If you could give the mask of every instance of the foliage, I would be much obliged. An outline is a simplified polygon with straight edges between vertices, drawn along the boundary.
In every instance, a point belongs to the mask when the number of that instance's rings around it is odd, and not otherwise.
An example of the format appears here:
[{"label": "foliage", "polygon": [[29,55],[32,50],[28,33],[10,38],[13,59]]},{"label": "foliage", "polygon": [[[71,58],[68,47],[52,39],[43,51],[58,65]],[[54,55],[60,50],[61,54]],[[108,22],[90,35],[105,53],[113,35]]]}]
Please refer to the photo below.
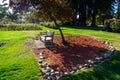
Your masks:
[{"label": "foliage", "polygon": [[120,34],[120,22],[113,21],[115,22],[110,23],[110,28],[111,28],[113,32],[119,32]]},{"label": "foliage", "polygon": [[41,30],[41,27],[37,24],[3,24],[5,25],[0,25],[0,30],[10,30],[8,31],[12,30],[16,30],[18,31],[25,30]]},{"label": "foliage", "polygon": [[[73,20],[74,12],[70,7],[68,3],[66,2],[68,1],[62,0],[38,0],[40,1],[36,0],[16,0],[14,1],[10,0],[10,6],[13,7],[14,10],[16,10],[16,12],[23,12],[23,10],[27,11],[27,10],[31,9],[29,8],[34,8],[36,13],[36,16],[39,18],[43,19],[45,21],[54,21],[54,22],[56,26],[56,28],[57,26],[59,30],[61,35],[61,40],[62,38],[61,42],[63,43],[67,43],[66,42],[63,35],[62,31],[58,23],[56,22],[59,21],[62,23],[68,22]],[[24,9],[28,9],[26,10]]]},{"label": "foliage", "polygon": [[8,8],[4,7],[5,6],[0,5],[0,19],[4,18],[7,14],[7,12]]},{"label": "foliage", "polygon": [[99,15],[101,16],[101,14],[108,15],[113,15],[114,8],[113,5],[114,7],[113,3],[116,1],[114,0],[68,0],[71,6],[75,11],[75,14],[80,16],[79,17],[78,19],[75,15],[74,21],[75,25],[76,23],[80,23],[78,24],[82,26],[87,26],[85,25],[87,21],[88,18],[92,24],[90,25],[95,26],[96,24],[96,16]]},{"label": "foliage", "polygon": [[110,27],[110,23],[105,23],[104,26],[103,30],[106,31],[110,31],[108,32],[112,31]]}]

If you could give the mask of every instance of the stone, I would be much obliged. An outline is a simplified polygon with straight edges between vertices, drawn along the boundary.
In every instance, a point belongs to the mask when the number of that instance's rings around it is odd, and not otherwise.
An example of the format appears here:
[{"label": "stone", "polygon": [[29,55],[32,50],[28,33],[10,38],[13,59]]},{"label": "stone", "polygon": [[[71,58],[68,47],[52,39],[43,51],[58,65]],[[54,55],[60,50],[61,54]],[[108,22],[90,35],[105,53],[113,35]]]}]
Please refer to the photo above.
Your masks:
[{"label": "stone", "polygon": [[55,73],[53,72],[50,73],[52,74],[50,75],[55,76]]},{"label": "stone", "polygon": [[51,73],[55,72],[53,71],[55,70],[51,69]]},{"label": "stone", "polygon": [[46,75],[50,75],[51,73],[50,72],[46,72]]},{"label": "stone", "polygon": [[93,64],[97,64],[100,63],[96,60],[92,61],[95,63]]},{"label": "stone", "polygon": [[48,76],[47,79],[50,80],[54,80],[56,79],[52,76]]},{"label": "stone", "polygon": [[110,55],[107,53],[105,53],[104,56],[104,58],[108,58]]},{"label": "stone", "polygon": [[109,44],[106,40],[104,44],[107,45]]},{"label": "stone", "polygon": [[41,56],[40,55],[40,59],[43,59],[45,57]]},{"label": "stone", "polygon": [[77,67],[73,67],[73,70],[76,71],[79,69]]},{"label": "stone", "polygon": [[115,49],[113,46],[109,46],[110,51],[111,50],[115,50]]},{"label": "stone", "polygon": [[55,74],[59,74],[58,70],[57,72],[56,70]]},{"label": "stone", "polygon": [[88,67],[88,64],[85,64],[82,66],[87,67]]},{"label": "stone", "polygon": [[43,63],[41,63],[39,64],[41,68],[46,68],[46,65]]},{"label": "stone", "polygon": [[62,77],[60,76],[58,76],[56,80],[61,80]]},{"label": "stone", "polygon": [[115,50],[112,51],[111,50],[107,51],[104,55],[104,58],[106,58],[110,56],[113,52]]},{"label": "stone", "polygon": [[83,68],[83,66],[81,65],[79,65],[79,69]]},{"label": "stone", "polygon": [[46,67],[49,67],[50,65],[46,63]]},{"label": "stone", "polygon": [[65,73],[61,72],[59,73],[61,77],[65,75],[63,74]]},{"label": "stone", "polygon": [[100,58],[101,61],[103,58],[102,56],[98,58]]},{"label": "stone", "polygon": [[79,69],[75,72],[79,72],[80,70]]},{"label": "stone", "polygon": [[89,68],[90,68],[94,65],[89,64],[88,67]]},{"label": "stone", "polygon": [[42,76],[46,78],[50,75],[47,73],[46,73]]},{"label": "stone", "polygon": [[42,63],[43,62],[42,58],[40,61],[39,59],[39,63]]},{"label": "stone", "polygon": [[68,73],[71,75],[74,74],[75,71],[72,71]]},{"label": "stone", "polygon": [[38,55],[43,56],[42,52]]},{"label": "stone", "polygon": [[92,60],[88,60],[88,63],[93,64],[94,62]]},{"label": "stone", "polygon": [[68,75],[68,72],[64,72],[64,75]]},{"label": "stone", "polygon": [[51,80],[55,80],[57,79],[53,76],[51,76]]},{"label": "stone", "polygon": [[51,68],[50,67],[46,67],[47,72],[51,72]]},{"label": "stone", "polygon": [[96,57],[95,60],[100,61],[100,58],[98,57]]},{"label": "stone", "polygon": [[105,42],[106,41],[100,40],[100,41],[103,45]]}]

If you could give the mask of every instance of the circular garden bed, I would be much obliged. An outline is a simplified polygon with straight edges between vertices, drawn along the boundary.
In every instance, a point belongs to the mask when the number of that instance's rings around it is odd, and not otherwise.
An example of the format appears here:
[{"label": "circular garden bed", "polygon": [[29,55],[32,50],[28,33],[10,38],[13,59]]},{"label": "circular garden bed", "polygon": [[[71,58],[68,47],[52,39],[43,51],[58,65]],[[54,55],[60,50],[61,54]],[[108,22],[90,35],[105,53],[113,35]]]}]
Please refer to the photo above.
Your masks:
[{"label": "circular garden bed", "polygon": [[65,36],[65,38],[68,42],[69,43],[65,45],[61,44],[61,37],[59,36],[55,36],[54,39],[54,46],[56,47],[52,48],[40,49],[35,49],[34,52],[39,62],[39,64],[41,67],[44,77],[45,77],[52,80],[53,79],[58,79],[66,75],[70,75],[74,73],[75,72],[79,71],[83,69],[90,68],[101,63],[113,53],[115,49],[114,48],[111,44],[105,41],[96,39],[94,38],[82,36],[80,37],[71,37]]}]

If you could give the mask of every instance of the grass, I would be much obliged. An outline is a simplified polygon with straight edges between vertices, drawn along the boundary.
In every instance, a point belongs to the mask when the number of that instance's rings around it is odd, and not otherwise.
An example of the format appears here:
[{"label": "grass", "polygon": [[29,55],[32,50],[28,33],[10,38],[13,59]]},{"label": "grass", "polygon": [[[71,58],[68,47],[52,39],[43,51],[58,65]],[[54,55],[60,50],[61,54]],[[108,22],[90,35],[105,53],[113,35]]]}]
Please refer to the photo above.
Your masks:
[{"label": "grass", "polygon": [[[0,80],[44,80],[39,69],[37,62],[33,53],[31,50],[34,47],[32,46],[28,47],[24,46],[24,43],[27,42],[32,42],[32,41],[31,37],[36,36],[41,31],[0,31],[0,43],[3,42],[7,43],[2,47],[0,49]],[[120,71],[119,67],[120,63],[120,34],[116,33],[112,33],[106,32],[101,31],[101,28],[94,28],[88,27],[90,28],[69,27],[62,27],[62,30],[65,35],[76,36],[80,36],[82,35],[96,37],[100,39],[105,40],[113,44],[117,50],[113,56],[111,56],[110,60],[102,64],[97,67],[90,69],[86,71],[79,72],[75,74],[72,76],[65,77],[63,80],[120,80]],[[42,27],[43,31],[50,30],[54,31],[56,33],[54,34],[59,34],[59,32],[57,29],[53,29]]]},{"label": "grass", "polygon": [[[30,32],[24,31],[18,32],[20,31],[0,31],[0,43],[5,42],[6,44],[2,47],[0,49],[0,80],[39,80],[40,77],[42,79],[40,72],[39,67],[35,58],[32,51],[31,52],[32,46],[29,46],[29,48],[25,46],[24,45],[25,41],[26,43],[27,38],[29,42],[32,42],[32,39],[30,39],[31,35],[30,34],[29,36]],[[33,31],[32,33],[34,33]]]}]

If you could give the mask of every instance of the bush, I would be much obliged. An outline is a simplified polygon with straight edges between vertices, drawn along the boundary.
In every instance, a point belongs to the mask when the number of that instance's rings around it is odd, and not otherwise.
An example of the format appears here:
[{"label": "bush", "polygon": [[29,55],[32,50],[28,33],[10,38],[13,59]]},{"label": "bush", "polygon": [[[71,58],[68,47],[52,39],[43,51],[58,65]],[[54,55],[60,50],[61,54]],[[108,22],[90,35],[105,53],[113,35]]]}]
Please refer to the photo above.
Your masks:
[{"label": "bush", "polygon": [[111,33],[112,29],[110,27],[110,23],[105,23],[104,28],[103,30],[106,31],[110,31]]},{"label": "bush", "polygon": [[113,32],[119,32],[120,34],[120,22],[113,21],[115,22],[110,23],[110,28],[111,28]]},{"label": "bush", "polygon": [[0,25],[0,30],[10,30],[8,31],[13,30],[19,30],[17,31],[26,30],[41,30],[41,27],[37,24],[3,24],[5,25]]},{"label": "bush", "polygon": [[55,22],[41,22],[40,25],[43,26],[54,29],[58,29],[54,23]]}]

